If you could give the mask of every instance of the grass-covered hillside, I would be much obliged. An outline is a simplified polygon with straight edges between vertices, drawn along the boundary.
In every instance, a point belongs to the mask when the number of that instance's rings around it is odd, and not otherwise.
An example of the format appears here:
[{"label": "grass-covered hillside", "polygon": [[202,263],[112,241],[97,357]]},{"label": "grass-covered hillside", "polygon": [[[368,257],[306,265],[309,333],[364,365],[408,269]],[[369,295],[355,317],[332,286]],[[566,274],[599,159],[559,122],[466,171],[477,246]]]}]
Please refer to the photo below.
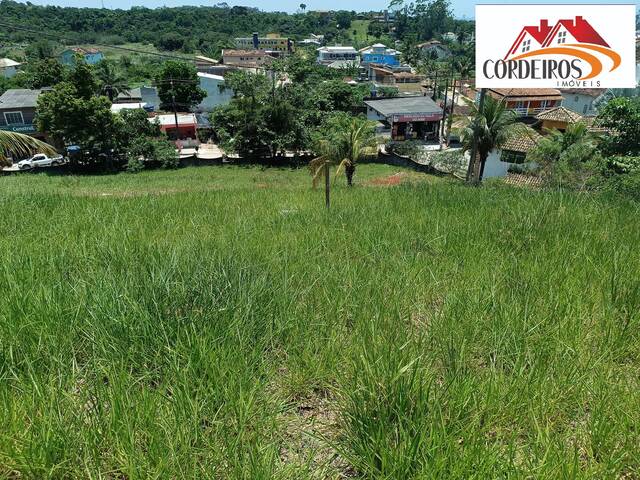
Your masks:
[{"label": "grass-covered hillside", "polygon": [[640,276],[638,206],[594,196],[491,187],[473,188],[384,166],[361,165],[353,189],[335,186],[330,213],[324,210],[323,190],[312,191],[306,170],[210,167],[91,177],[28,175],[0,177],[0,286],[0,478],[93,478],[97,479],[196,478],[296,479],[315,478],[636,478],[640,473]]}]

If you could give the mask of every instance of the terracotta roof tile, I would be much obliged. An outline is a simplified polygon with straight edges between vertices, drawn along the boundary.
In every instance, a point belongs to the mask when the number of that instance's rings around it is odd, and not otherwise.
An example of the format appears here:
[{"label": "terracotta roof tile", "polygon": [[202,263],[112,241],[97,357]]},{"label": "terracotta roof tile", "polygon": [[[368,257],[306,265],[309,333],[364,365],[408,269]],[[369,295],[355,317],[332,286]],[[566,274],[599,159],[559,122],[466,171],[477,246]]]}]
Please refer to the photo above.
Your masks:
[{"label": "terracotta roof tile", "polygon": [[515,151],[516,152],[527,153],[538,144],[542,136],[532,129],[528,127],[526,132],[512,135],[502,146],[501,150]]},{"label": "terracotta roof tile", "polygon": [[571,123],[569,124],[580,122],[583,117],[579,114],[568,109],[564,107],[560,106],[546,110],[538,114],[536,118],[540,120],[544,120],[562,122]]}]

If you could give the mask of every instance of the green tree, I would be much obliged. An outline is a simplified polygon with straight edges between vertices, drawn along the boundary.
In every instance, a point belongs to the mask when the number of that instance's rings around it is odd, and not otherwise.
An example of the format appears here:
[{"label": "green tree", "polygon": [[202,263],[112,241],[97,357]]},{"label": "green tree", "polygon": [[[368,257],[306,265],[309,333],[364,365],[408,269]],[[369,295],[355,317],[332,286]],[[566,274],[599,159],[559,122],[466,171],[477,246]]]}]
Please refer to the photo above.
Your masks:
[{"label": "green tree", "polygon": [[52,91],[42,94],[38,99],[38,112],[37,121],[38,129],[42,132],[46,132],[53,138],[56,145],[76,144],[82,147],[83,151],[90,155],[91,160],[95,162],[97,153],[110,154],[120,146],[125,126],[121,119],[112,114],[110,110],[111,104],[107,98],[102,96],[84,97],[71,82],[61,82],[54,87]]},{"label": "green tree", "polygon": [[76,96],[87,99],[97,94],[99,90],[99,83],[94,72],[94,67],[86,63],[83,58],[76,56],[76,60],[73,67],[67,76],[67,81],[74,85]]},{"label": "green tree", "polygon": [[640,97],[629,98],[625,97],[620,97],[609,101],[603,109],[598,113],[598,124],[611,130],[612,135],[608,135],[603,139],[602,148],[605,153],[612,155],[640,155]]},{"label": "green tree", "polygon": [[108,97],[111,102],[120,94],[129,90],[125,79],[118,69],[115,63],[109,60],[103,60],[96,65],[95,71],[99,84],[100,91]]},{"label": "green tree", "polygon": [[173,110],[174,104],[177,110],[187,111],[202,101],[206,96],[206,92],[200,87],[196,67],[185,62],[171,60],[164,62],[155,78],[158,89],[162,109]]},{"label": "green tree", "polygon": [[480,162],[474,173],[474,179],[478,182],[482,181],[485,164],[490,152],[494,149],[499,148],[513,135],[526,134],[524,125],[518,122],[518,117],[514,112],[507,109],[504,101],[499,101],[487,95],[481,112],[477,104],[471,104],[471,119],[461,131],[461,139],[465,151],[471,151],[475,134],[477,138],[477,154]]},{"label": "green tree", "polygon": [[582,189],[598,174],[598,166],[600,162],[600,155],[594,138],[589,132],[587,126],[580,122],[568,126],[564,132],[553,130],[548,133],[528,155],[531,160],[541,165],[541,173],[547,183],[554,186]]},{"label": "green tree", "polygon": [[367,153],[373,153],[375,149],[375,124],[362,117],[352,117],[342,113],[338,113],[331,116],[316,134],[314,144],[314,150],[319,156],[311,161],[309,166],[312,173],[314,186],[322,174],[326,164],[337,165],[336,177],[344,170],[348,186],[352,186],[357,164]]},{"label": "green tree", "polygon": [[62,81],[63,81],[65,73],[64,68],[60,62],[52,58],[44,58],[46,59],[37,60],[29,63],[26,72],[29,79],[28,82],[33,89],[39,89],[45,87],[51,87]]}]

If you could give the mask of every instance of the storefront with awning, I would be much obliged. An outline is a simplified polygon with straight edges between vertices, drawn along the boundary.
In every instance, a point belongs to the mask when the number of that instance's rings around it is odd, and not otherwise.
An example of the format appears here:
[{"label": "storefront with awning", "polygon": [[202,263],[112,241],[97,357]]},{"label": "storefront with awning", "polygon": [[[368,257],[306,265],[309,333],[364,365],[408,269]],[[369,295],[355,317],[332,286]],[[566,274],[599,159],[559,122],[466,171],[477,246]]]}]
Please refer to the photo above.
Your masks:
[{"label": "storefront with awning", "polygon": [[365,101],[368,119],[380,122],[387,126],[390,130],[392,140],[396,141],[411,140],[437,141],[440,123],[443,117],[443,111],[431,98],[424,96],[414,96],[412,97],[404,97],[373,99]]}]

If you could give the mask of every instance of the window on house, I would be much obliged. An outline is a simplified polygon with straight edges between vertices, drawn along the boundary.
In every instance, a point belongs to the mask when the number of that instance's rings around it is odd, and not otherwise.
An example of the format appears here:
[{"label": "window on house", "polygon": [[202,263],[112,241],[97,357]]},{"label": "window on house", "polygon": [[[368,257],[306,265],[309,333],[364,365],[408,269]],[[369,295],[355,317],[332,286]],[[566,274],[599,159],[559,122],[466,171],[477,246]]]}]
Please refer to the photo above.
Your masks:
[{"label": "window on house", "polygon": [[507,163],[519,164],[524,163],[526,159],[526,155],[525,153],[506,150],[501,151],[500,161]]},{"label": "window on house", "polygon": [[522,44],[522,53],[524,53],[530,50],[531,39],[530,41],[530,39],[525,41]]},{"label": "window on house", "polygon": [[22,117],[22,112],[5,112],[4,114],[7,125],[22,124],[24,124],[23,115]]},{"label": "window on house", "polygon": [[586,114],[588,109],[588,105],[584,105],[583,110],[583,114]]},{"label": "window on house", "polygon": [[518,101],[516,104],[516,108],[519,109],[524,109],[525,107],[525,103],[522,101]]},{"label": "window on house", "polygon": [[558,39],[557,43],[559,44],[563,44],[567,42],[566,41],[567,32],[565,31],[558,33]]}]

